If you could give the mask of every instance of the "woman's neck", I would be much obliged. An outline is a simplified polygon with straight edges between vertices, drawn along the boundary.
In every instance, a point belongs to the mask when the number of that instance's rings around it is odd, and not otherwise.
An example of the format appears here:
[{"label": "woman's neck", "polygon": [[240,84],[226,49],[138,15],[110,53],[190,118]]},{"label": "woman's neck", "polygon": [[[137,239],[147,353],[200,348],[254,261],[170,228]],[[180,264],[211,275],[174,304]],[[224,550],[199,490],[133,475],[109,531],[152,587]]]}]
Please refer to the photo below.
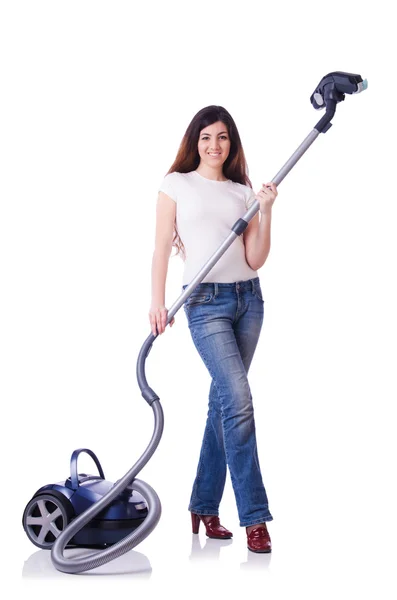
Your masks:
[{"label": "woman's neck", "polygon": [[199,174],[208,179],[210,179],[216,181],[227,181],[227,179],[223,173],[222,167],[218,168],[214,168],[208,167],[205,165],[199,165],[196,170]]}]

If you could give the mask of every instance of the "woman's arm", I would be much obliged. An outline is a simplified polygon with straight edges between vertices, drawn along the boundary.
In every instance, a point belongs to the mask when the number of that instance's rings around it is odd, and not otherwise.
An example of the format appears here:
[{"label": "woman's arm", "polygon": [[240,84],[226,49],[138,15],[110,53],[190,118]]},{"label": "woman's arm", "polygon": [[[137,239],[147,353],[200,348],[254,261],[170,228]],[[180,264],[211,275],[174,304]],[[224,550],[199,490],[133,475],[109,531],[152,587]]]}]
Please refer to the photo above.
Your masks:
[{"label": "woman's arm", "polygon": [[277,189],[275,184],[271,182],[263,185],[260,191],[255,197],[260,202],[260,221],[258,213],[253,217],[243,235],[245,247],[245,253],[247,262],[253,270],[257,270],[263,266],[269,254],[271,242],[271,224],[272,206],[278,194]]},{"label": "woman's arm", "polygon": [[[152,297],[149,318],[152,328],[153,335],[156,335],[164,332],[168,312],[165,306],[165,290],[169,259],[172,249],[174,226],[176,215],[176,203],[167,195],[163,192],[159,192],[156,210],[156,221],[155,248],[153,254],[151,276],[152,288],[151,293]],[[169,325],[172,326],[174,318]]]},{"label": "woman's arm", "polygon": [[265,214],[261,214],[261,218],[259,221],[259,214],[257,213],[250,222],[246,230],[243,235],[244,239],[246,261],[253,270],[259,270],[264,264],[270,252],[271,240],[271,208],[270,211]]},{"label": "woman's arm", "polygon": [[163,192],[159,192],[156,209],[156,220],[155,247],[152,260],[152,304],[163,305],[165,301],[165,288],[169,259],[172,249],[173,234],[176,211],[176,204],[170,197]]}]

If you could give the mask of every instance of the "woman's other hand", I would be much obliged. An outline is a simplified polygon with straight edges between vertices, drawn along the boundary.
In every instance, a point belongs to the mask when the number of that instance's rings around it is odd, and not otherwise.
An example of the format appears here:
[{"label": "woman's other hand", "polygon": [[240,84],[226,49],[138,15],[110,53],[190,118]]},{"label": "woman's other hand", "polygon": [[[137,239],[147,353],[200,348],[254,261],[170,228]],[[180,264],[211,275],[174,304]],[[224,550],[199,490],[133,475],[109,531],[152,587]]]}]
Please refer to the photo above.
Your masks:
[{"label": "woman's other hand", "polygon": [[260,205],[260,210],[261,214],[267,214],[271,213],[272,206],[278,194],[276,184],[272,182],[262,184],[262,188],[255,197],[259,201]]},{"label": "woman's other hand", "polygon": [[[156,306],[152,305],[149,312],[149,317],[152,333],[155,336],[162,334],[165,330],[168,314],[168,309],[164,305]],[[174,323],[176,319],[173,317],[169,324],[171,328]]]}]

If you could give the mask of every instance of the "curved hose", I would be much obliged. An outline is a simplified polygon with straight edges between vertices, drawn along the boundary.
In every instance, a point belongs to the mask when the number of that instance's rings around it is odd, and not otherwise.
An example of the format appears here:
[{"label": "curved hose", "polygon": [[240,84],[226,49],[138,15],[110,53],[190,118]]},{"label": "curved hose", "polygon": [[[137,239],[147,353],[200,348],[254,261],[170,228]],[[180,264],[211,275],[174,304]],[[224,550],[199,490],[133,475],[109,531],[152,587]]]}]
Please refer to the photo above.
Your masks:
[{"label": "curved hose", "polygon": [[[72,521],[58,537],[51,549],[51,558],[54,565],[58,570],[67,573],[77,573],[95,568],[113,560],[132,549],[150,534],[156,526],[161,516],[161,505],[160,500],[153,488],[143,481],[135,478],[149,460],[157,448],[163,431],[164,420],[162,408],[159,399],[151,404],[154,414],[155,424],[152,438],[144,453],[131,469],[119,480],[113,486],[101,499]],[[69,559],[64,557],[63,552],[70,539],[100,512],[121,494],[128,486],[142,494],[148,506],[148,515],[138,528],[117,543],[105,549],[80,558]]]}]

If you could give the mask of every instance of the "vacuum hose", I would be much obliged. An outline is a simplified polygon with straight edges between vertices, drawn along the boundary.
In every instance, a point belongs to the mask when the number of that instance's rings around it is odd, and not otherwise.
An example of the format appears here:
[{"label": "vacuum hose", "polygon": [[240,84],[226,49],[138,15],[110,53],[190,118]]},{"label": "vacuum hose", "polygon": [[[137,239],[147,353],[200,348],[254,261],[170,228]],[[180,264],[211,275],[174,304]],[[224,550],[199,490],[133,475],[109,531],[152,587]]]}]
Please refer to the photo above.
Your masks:
[{"label": "vacuum hose", "polygon": [[[151,533],[156,526],[161,516],[161,505],[160,500],[153,488],[142,480],[136,479],[136,475],[141,471],[156,450],[162,435],[164,420],[162,408],[158,399],[151,404],[153,409],[155,423],[153,436],[144,453],[131,469],[112,487],[110,491],[83,513],[74,519],[57,538],[51,550],[51,558],[54,565],[59,571],[73,574],[96,568],[119,557],[136,546]],[[103,550],[85,556],[81,558],[77,557],[72,559],[64,557],[64,550],[71,538],[99,513],[122,493],[128,486],[142,494],[148,506],[148,514],[144,521],[130,534],[115,544]]]}]

